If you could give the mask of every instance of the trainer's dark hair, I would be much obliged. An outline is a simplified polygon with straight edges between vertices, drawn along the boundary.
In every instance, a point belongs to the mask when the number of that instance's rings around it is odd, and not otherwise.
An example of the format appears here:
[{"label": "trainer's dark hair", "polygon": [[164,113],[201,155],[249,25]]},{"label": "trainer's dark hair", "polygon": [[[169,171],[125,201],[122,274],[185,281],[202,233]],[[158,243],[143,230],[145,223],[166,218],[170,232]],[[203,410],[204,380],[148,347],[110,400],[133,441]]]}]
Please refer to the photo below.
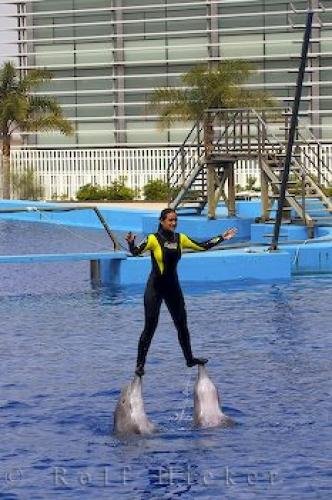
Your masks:
[{"label": "trainer's dark hair", "polygon": [[159,217],[159,221],[160,219],[161,221],[166,219],[168,214],[172,213],[176,213],[176,211],[174,209],[170,208],[166,208],[162,210]]},{"label": "trainer's dark hair", "polygon": [[[166,208],[162,210],[159,217],[159,221],[162,221],[166,219],[168,214],[173,213],[177,214],[176,213],[176,211],[174,209],[170,208]],[[162,228],[161,223],[159,223],[158,230]]]}]

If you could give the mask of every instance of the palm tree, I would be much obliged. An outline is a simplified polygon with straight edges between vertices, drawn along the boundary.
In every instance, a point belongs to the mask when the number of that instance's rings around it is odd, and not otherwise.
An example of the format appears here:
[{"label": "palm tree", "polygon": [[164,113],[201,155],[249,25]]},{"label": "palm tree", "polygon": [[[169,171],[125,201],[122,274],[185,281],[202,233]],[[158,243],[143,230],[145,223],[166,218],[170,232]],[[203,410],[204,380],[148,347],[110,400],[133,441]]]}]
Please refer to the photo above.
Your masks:
[{"label": "palm tree", "polygon": [[[173,88],[169,87],[156,89],[153,93],[151,99],[151,105],[159,115],[159,122],[162,128],[168,127],[173,123],[180,120],[185,121],[202,121],[205,156],[207,157],[213,152],[213,122],[210,114],[205,112],[210,108],[216,109],[258,107],[269,107],[275,105],[272,99],[265,91],[250,90],[242,87],[253,74],[253,68],[248,62],[240,60],[224,61],[211,68],[206,65],[201,65],[194,67],[181,77],[184,88]],[[208,193],[214,194],[214,174],[212,169],[208,169]],[[208,201],[209,209],[209,216],[214,217],[213,210],[214,202],[211,195]]]},{"label": "palm tree", "polygon": [[46,96],[39,96],[31,95],[32,90],[44,83],[49,81],[52,77],[51,73],[46,70],[31,70],[20,79],[18,73],[14,65],[10,62],[5,62],[0,70],[0,131],[2,142],[3,168],[2,172],[3,180],[3,198],[9,199],[11,192],[11,183],[10,160],[11,140],[12,134],[16,131],[42,131],[57,130],[64,134],[68,135],[72,133],[72,125],[64,117],[61,108],[53,98]]}]

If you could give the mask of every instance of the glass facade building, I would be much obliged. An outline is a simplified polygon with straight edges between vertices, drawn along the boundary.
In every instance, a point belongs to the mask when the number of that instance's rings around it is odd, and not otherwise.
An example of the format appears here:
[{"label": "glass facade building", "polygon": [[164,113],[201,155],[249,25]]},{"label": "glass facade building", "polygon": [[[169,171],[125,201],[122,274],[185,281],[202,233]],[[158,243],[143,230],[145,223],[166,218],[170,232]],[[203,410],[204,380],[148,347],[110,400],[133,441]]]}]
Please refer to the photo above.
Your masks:
[{"label": "glass facade building", "polygon": [[[75,134],[69,138],[54,134],[33,134],[25,136],[30,147],[68,147],[73,148],[126,146],[173,145],[182,143],[189,124],[180,123],[168,130],[158,130],[157,118],[149,105],[150,95],[154,88],[165,86],[181,86],[181,75],[193,65],[208,62],[212,64],[225,59],[240,58],[251,61],[257,71],[248,84],[251,88],[266,89],[278,99],[281,105],[291,105],[293,100],[307,8],[310,3],[306,0],[110,0],[29,0],[14,2],[17,6],[18,54],[19,67],[23,71],[29,68],[49,68],[55,77],[49,84],[36,92],[54,95],[61,105],[65,114],[74,124]],[[318,139],[332,143],[332,0],[312,0],[310,4],[316,12],[301,108],[303,116]]]}]

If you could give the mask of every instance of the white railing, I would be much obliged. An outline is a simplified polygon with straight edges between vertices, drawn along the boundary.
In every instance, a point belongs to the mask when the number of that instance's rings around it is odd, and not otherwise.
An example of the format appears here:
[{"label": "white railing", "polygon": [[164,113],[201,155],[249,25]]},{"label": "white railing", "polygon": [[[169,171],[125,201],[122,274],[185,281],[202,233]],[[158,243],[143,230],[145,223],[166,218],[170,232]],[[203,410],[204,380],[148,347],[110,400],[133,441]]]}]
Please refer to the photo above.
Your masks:
[{"label": "white railing", "polygon": [[[142,196],[144,186],[150,179],[161,179],[166,180],[167,166],[176,153],[177,148],[126,148],[71,150],[11,150],[11,164],[13,173],[21,173],[27,168],[32,168],[44,189],[45,199],[75,199],[78,189],[82,186],[89,183],[94,185],[105,186],[110,185],[113,181],[124,178],[127,186],[134,189]],[[235,183],[245,187],[249,176],[257,178],[255,186],[260,186],[260,174],[257,160],[245,160],[238,162],[235,174]],[[320,158],[332,172],[332,145],[322,144],[320,148]],[[312,171],[312,166],[304,156],[303,162]],[[323,167],[322,169],[332,184],[331,176]],[[309,152],[313,161],[316,161],[316,156]],[[319,148],[315,144],[312,148]]]},{"label": "white railing", "polygon": [[[21,173],[27,168],[32,168],[43,189],[45,199],[75,199],[78,189],[82,186],[90,183],[94,185],[105,186],[109,185],[114,181],[123,178],[127,186],[133,189],[142,197],[144,185],[151,179],[161,179],[166,181],[168,165],[176,153],[177,148],[150,148],[146,149],[130,148],[116,149],[66,150],[13,150],[11,154],[12,173]],[[236,171],[236,183],[244,187],[249,175],[259,178],[258,168],[255,161],[240,162]],[[194,168],[196,149],[192,147],[192,161],[190,166]]]},{"label": "white railing", "polygon": [[[302,163],[306,169],[310,171],[315,177],[319,176],[318,171],[321,175],[320,181],[322,185],[327,186],[332,184],[332,145],[328,145],[324,144],[315,143],[313,144],[307,145],[302,148],[303,153],[302,156]],[[319,157],[319,165],[315,168],[316,162]]]},{"label": "white railing", "polygon": [[151,148],[145,149],[131,148],[115,149],[67,150],[18,150],[12,151],[11,158],[12,171],[18,173],[27,168],[32,168],[44,189],[44,195],[46,199],[75,199],[78,189],[82,186],[90,183],[94,185],[107,186],[116,180],[124,179],[126,186],[134,189],[141,194],[144,186],[150,179],[166,179],[167,165],[176,152],[176,148]]}]

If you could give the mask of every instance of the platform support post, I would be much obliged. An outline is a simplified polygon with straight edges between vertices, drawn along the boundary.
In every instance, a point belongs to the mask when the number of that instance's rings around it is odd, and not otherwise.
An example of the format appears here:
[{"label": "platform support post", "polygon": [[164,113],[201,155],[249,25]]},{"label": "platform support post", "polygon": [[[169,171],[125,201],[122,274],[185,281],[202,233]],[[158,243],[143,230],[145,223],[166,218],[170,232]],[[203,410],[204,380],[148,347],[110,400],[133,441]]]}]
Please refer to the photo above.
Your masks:
[{"label": "platform support post", "polygon": [[234,165],[234,164],[233,164],[229,166],[228,183],[228,216],[231,217],[235,217],[236,215],[236,208],[235,187]]},{"label": "platform support post", "polygon": [[99,285],[101,282],[100,267],[100,260],[91,260],[90,263],[90,277],[92,284],[97,285]]},{"label": "platform support post", "polygon": [[[270,206],[269,195],[269,191],[268,178],[266,174],[261,167],[260,172],[261,179],[260,177],[261,185],[261,205],[262,207],[261,220],[265,222],[269,220],[270,216],[269,211]],[[260,157],[260,161],[261,163],[261,159]]]}]

